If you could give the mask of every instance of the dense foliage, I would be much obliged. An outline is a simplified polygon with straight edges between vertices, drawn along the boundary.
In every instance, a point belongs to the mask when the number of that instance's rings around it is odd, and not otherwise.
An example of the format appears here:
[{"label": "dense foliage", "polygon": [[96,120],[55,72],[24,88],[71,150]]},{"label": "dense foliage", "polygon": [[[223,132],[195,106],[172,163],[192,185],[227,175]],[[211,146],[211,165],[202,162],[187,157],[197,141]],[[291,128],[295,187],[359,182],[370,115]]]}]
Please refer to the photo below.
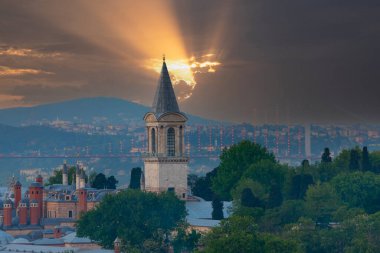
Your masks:
[{"label": "dense foliage", "polygon": [[[212,215],[213,219],[221,219],[221,224],[202,236],[189,228],[184,221],[186,211],[184,203],[169,193],[153,194],[130,189],[117,194],[107,196],[98,207],[82,216],[78,223],[78,234],[99,241],[103,246],[111,248],[113,240],[118,236],[122,239],[124,249],[130,252],[167,252],[171,246],[175,252],[222,252],[226,253],[243,252],[293,252],[322,253],[337,252],[380,252],[380,153],[370,152],[366,147],[343,150],[338,156],[333,158],[328,148],[323,150],[320,162],[312,164],[306,160],[300,161],[300,166],[292,167],[278,163],[273,155],[259,145],[245,141],[223,151],[220,166],[202,177],[191,176],[189,181],[194,194],[212,202],[213,211]],[[132,172],[130,188],[139,188],[141,169],[135,168]],[[223,219],[223,204],[222,200],[232,200],[231,217]],[[104,181],[105,175],[99,176]]]},{"label": "dense foliage", "polygon": [[[173,193],[166,193],[156,194],[133,190],[127,190],[114,194],[107,195],[96,208],[84,214],[77,222],[77,232],[79,236],[87,236],[93,240],[99,241],[101,245],[107,248],[113,248],[113,242],[117,236],[121,239],[126,250],[145,251],[150,248],[155,249],[159,251],[167,235],[179,224],[184,222],[186,212],[184,202],[179,200]],[[147,252],[156,252],[149,250]]]},{"label": "dense foliage", "polygon": [[273,235],[260,233],[254,219],[248,216],[235,216],[222,221],[221,225],[205,236],[203,240],[205,247],[202,251],[208,253],[232,252],[247,253],[270,253],[274,252],[289,253],[293,253],[298,251],[297,244],[291,240],[285,240]]},{"label": "dense foliage", "polygon": [[222,152],[220,167],[207,177],[199,178],[195,182],[193,188],[197,187],[195,192],[206,193],[210,196],[220,196],[225,200],[233,200],[232,217],[223,220],[220,227],[215,228],[202,239],[203,252],[305,252],[316,253],[339,252],[380,252],[380,152],[369,152],[367,147],[344,150],[337,156],[333,158],[328,148],[323,149],[320,162],[311,165],[307,160],[300,161],[300,167],[289,167],[278,163],[268,151],[258,145],[245,141]]},{"label": "dense foliage", "polygon": [[215,193],[220,197],[226,200],[231,198],[231,190],[235,188],[238,183],[240,179],[247,171],[250,167],[252,165],[263,160],[267,160],[271,162],[275,162],[275,158],[273,154],[269,153],[266,149],[257,144],[253,143],[249,141],[243,141],[238,145],[234,145],[227,150],[224,150],[220,157],[220,165],[215,176],[212,181],[212,188]]},{"label": "dense foliage", "polygon": [[[58,184],[62,184],[62,170],[60,169],[58,170],[56,170],[52,173],[55,173],[50,177],[49,177],[47,182],[46,185]],[[68,183],[69,185],[74,184],[75,186],[75,180],[76,168],[75,166],[68,168]],[[85,172],[85,177],[87,183],[87,176]]]},{"label": "dense foliage", "polygon": [[102,173],[100,173],[96,175],[91,183],[91,187],[93,188],[100,189],[116,189],[116,186],[118,182],[114,176],[107,177]]}]

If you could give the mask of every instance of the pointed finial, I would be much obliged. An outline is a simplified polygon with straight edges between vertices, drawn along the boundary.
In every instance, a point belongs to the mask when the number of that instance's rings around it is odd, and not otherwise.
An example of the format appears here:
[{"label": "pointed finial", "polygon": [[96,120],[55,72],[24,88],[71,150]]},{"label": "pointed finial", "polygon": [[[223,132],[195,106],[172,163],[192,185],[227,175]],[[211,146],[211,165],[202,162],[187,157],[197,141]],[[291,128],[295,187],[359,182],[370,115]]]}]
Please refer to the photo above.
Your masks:
[{"label": "pointed finial", "polygon": [[165,54],[163,54],[163,62],[165,62]]}]

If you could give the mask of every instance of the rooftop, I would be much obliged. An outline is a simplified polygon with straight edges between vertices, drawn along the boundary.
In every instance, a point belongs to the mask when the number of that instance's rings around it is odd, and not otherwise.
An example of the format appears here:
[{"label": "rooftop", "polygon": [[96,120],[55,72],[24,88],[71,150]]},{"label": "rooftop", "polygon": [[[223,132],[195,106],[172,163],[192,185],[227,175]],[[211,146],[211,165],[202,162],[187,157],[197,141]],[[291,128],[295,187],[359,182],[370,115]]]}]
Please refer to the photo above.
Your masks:
[{"label": "rooftop", "polygon": [[164,59],[159,80],[158,85],[154,99],[153,105],[152,106],[152,110],[155,114],[159,114],[167,112],[180,112],[179,108],[173,87],[171,81],[169,73]]}]

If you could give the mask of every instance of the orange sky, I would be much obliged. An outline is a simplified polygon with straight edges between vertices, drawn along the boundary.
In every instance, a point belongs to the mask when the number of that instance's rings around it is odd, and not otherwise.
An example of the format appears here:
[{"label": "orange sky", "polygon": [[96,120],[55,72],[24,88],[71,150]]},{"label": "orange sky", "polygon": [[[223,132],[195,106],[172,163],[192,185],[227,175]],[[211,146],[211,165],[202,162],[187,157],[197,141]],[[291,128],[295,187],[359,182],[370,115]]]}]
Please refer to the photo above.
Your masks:
[{"label": "orange sky", "polygon": [[89,96],[108,96],[119,97],[147,105],[152,103],[163,53],[165,54],[180,105],[184,111],[213,119],[253,123],[278,122],[378,122],[379,95],[379,62],[379,7],[366,1],[349,0],[339,3],[323,0],[315,2],[295,1],[291,2],[260,0],[251,1],[239,0],[143,0],[111,0],[35,1],[0,1],[0,107],[27,106]]}]

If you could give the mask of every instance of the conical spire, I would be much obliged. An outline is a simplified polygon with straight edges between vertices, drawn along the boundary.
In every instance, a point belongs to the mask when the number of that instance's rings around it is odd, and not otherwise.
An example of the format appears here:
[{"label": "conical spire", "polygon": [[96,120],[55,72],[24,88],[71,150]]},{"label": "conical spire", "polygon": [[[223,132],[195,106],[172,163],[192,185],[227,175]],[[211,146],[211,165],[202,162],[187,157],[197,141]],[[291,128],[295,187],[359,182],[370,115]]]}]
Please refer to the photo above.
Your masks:
[{"label": "conical spire", "polygon": [[163,57],[163,63],[160,76],[159,81],[154,100],[153,104],[152,109],[154,113],[176,112],[180,112],[174,91],[170,78],[168,70],[165,61],[165,57]]}]

